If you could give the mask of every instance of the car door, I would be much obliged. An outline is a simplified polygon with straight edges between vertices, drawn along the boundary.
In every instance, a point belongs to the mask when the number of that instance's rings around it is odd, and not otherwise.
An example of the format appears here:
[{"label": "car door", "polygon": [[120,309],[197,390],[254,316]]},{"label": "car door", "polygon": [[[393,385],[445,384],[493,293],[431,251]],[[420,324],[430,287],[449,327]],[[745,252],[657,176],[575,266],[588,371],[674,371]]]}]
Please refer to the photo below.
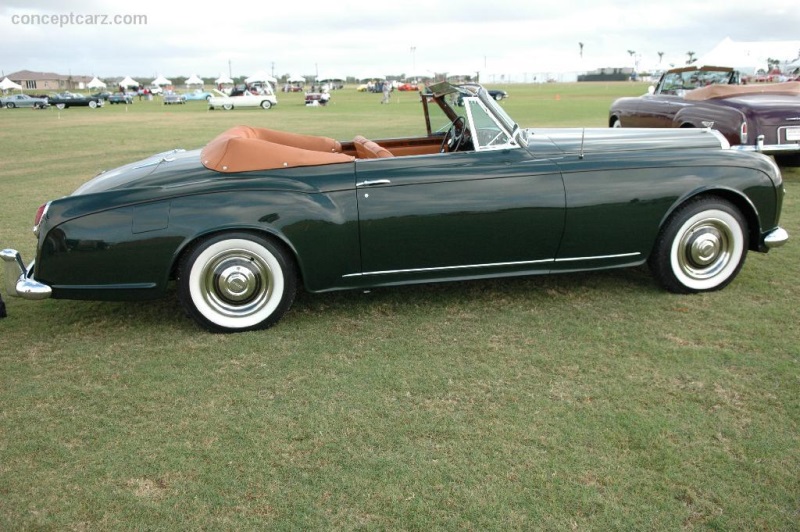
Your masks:
[{"label": "car door", "polygon": [[684,101],[681,97],[670,95],[653,94],[642,97],[637,106],[636,112],[625,120],[625,127],[668,128],[673,126],[673,119],[676,113],[682,108]]},{"label": "car door", "polygon": [[373,284],[430,280],[440,278],[475,277],[508,273],[549,271],[561,238],[564,224],[564,190],[560,172],[551,161],[534,159],[526,149],[516,148],[489,151],[356,160],[356,175],[362,267],[361,275],[372,278],[368,282]]}]

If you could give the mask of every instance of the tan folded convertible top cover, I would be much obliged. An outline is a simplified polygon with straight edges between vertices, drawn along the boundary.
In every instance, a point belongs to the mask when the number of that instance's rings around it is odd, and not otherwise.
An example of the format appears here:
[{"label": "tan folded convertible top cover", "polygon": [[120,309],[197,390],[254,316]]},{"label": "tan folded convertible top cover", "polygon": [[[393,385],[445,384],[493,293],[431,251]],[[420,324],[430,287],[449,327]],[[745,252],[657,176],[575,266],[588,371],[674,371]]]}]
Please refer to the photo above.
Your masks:
[{"label": "tan folded convertible top cover", "polygon": [[341,144],[333,138],[305,135],[247,126],[235,126],[216,137],[203,148],[200,155],[202,164],[207,168],[215,171],[229,173],[342,163],[355,161],[354,157],[341,152]]},{"label": "tan folded convertible top cover", "polygon": [[800,82],[783,82],[785,83],[766,84],[732,85],[715,84],[695,89],[690,91],[685,94],[684,99],[689,100],[698,101],[716,98],[732,97],[747,94],[770,93],[792,94],[800,96]]}]

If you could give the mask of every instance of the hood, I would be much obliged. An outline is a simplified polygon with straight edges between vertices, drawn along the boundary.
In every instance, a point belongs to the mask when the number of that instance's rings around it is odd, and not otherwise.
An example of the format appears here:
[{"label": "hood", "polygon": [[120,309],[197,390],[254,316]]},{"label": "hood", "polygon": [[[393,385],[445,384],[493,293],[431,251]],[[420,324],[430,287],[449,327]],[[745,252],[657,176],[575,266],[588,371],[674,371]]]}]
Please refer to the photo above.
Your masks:
[{"label": "hood", "polygon": [[708,129],[660,129],[638,128],[550,129],[542,128],[529,128],[522,131],[529,149],[539,154],[551,154],[556,155],[643,151],[650,150],[723,149],[731,147],[727,141],[719,132]]},{"label": "hood", "polygon": [[200,150],[187,151],[176,149],[154,155],[145,159],[110,170],[102,172],[95,177],[78,188],[72,195],[81,195],[134,187],[177,185],[191,181],[196,181],[201,174],[207,178],[209,173],[200,163]]}]

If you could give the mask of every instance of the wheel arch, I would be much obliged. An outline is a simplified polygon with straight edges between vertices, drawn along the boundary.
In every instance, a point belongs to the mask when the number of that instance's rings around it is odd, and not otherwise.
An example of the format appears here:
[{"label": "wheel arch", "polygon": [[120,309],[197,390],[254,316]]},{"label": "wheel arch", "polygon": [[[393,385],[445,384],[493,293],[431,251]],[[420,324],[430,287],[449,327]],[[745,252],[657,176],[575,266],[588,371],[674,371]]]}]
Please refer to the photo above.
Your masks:
[{"label": "wheel arch", "polygon": [[760,225],[758,213],[754,204],[743,194],[739,191],[731,189],[721,188],[708,189],[698,190],[691,194],[682,197],[671,206],[659,224],[659,232],[663,230],[666,225],[676,211],[688,203],[694,201],[707,198],[724,200],[730,203],[737,208],[744,218],[747,225],[748,243],[748,250],[753,251],[759,251],[760,229]]},{"label": "wheel arch", "polygon": [[300,286],[304,286],[301,264],[297,251],[287,238],[279,232],[268,230],[262,227],[234,226],[228,226],[199,232],[184,240],[176,250],[171,263],[169,274],[169,279],[177,279],[180,265],[184,257],[205,240],[225,233],[242,233],[264,238],[280,248],[290,258]]}]

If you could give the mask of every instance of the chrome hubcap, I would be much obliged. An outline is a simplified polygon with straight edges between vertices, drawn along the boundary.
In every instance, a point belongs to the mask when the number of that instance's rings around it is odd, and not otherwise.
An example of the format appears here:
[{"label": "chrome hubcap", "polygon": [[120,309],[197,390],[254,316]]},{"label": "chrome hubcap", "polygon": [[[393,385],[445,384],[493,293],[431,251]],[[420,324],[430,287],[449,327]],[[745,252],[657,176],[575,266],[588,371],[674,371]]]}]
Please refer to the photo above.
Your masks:
[{"label": "chrome hubcap", "polygon": [[731,259],[732,234],[729,227],[720,220],[702,220],[687,230],[681,239],[678,261],[683,272],[687,275],[696,279],[704,279],[714,276],[726,266]]},{"label": "chrome hubcap", "polygon": [[219,312],[231,316],[242,316],[250,314],[262,308],[269,299],[272,291],[272,273],[267,263],[259,257],[245,250],[232,249],[219,254],[212,258],[205,266],[202,284],[206,302]]}]

